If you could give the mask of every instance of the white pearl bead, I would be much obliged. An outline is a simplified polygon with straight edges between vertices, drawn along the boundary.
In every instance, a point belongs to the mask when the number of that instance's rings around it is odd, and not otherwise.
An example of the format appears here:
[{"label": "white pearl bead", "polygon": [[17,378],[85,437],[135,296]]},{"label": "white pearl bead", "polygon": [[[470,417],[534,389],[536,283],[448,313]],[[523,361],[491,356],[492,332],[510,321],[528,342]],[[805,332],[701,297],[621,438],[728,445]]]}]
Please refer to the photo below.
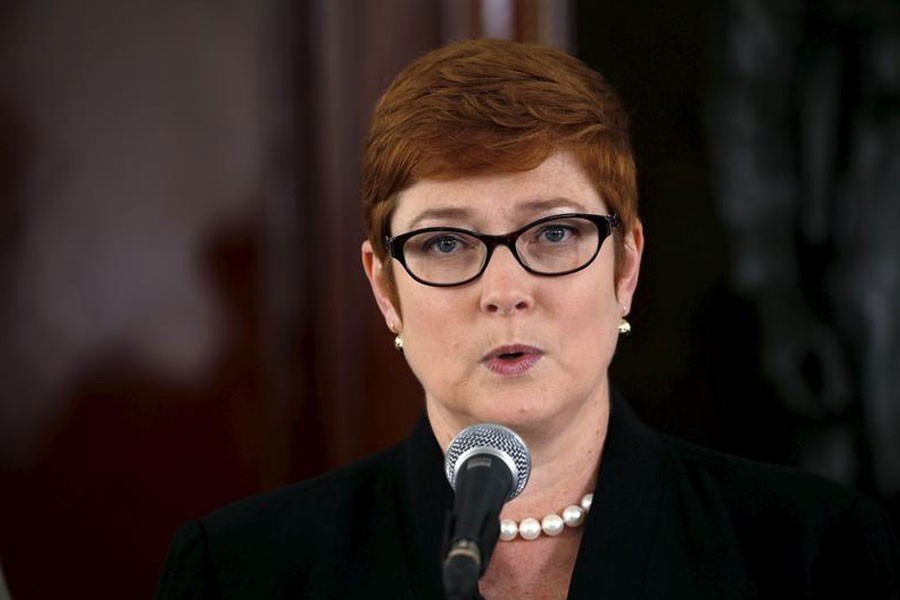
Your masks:
[{"label": "white pearl bead", "polygon": [[580,504],[582,508],[586,513],[590,511],[593,497],[593,493],[588,493],[581,499]]},{"label": "white pearl bead", "polygon": [[542,531],[549,536],[555,536],[560,534],[564,528],[564,524],[563,520],[559,515],[551,513],[544,517],[541,524]]},{"label": "white pearl bead", "polygon": [[518,535],[518,527],[515,521],[510,519],[505,519],[501,520],[500,529],[500,539],[504,541],[511,541]]},{"label": "white pearl bead", "polygon": [[519,535],[526,540],[534,540],[539,536],[542,530],[541,524],[535,519],[530,517],[522,520],[519,526]]},{"label": "white pearl bead", "polygon": [[565,508],[562,515],[562,519],[566,526],[573,528],[581,525],[584,519],[584,511],[580,506],[570,505]]}]

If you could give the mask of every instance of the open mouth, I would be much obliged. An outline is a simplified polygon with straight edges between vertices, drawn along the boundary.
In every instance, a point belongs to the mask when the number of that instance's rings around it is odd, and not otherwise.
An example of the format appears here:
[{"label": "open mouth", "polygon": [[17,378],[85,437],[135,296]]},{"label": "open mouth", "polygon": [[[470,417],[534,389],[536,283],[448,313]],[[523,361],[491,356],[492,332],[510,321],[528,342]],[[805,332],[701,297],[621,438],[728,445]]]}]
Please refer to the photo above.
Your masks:
[{"label": "open mouth", "polygon": [[496,348],[482,359],[482,364],[494,373],[502,375],[518,375],[531,369],[543,357],[543,353],[539,348],[523,345],[514,345]]}]

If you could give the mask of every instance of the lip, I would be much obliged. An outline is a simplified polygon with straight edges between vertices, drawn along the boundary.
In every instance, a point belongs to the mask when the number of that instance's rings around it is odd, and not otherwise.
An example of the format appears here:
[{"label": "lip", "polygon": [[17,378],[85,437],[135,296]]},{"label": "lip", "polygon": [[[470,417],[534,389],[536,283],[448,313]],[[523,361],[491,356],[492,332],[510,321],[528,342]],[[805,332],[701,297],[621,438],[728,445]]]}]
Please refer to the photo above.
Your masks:
[{"label": "lip", "polygon": [[522,344],[514,344],[497,347],[493,349],[481,359],[481,363],[492,372],[506,376],[517,375],[527,372],[543,358],[543,351],[536,347]]}]

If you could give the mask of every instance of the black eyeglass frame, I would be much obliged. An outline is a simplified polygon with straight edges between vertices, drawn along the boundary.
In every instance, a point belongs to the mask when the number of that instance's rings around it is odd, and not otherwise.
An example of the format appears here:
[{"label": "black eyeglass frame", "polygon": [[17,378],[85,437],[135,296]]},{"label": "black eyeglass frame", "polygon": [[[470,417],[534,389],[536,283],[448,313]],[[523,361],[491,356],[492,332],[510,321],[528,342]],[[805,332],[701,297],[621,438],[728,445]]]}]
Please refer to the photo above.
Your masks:
[{"label": "black eyeglass frame", "polygon": [[[529,223],[510,233],[498,235],[484,234],[463,228],[449,227],[431,227],[414,230],[396,236],[384,235],[384,243],[390,256],[397,260],[412,278],[421,284],[436,287],[454,287],[467,284],[479,278],[487,268],[495,248],[502,245],[507,247],[520,265],[529,273],[536,275],[550,277],[562,276],[577,272],[586,268],[595,260],[604,242],[621,223],[616,212],[606,215],[579,213],[564,213],[545,217]],[[547,273],[536,270],[525,264],[517,252],[515,244],[523,233],[542,223],[566,218],[579,218],[588,220],[596,226],[600,237],[594,254],[582,266],[562,272]],[[448,283],[434,283],[422,279],[412,272],[407,264],[403,249],[406,242],[414,236],[426,233],[440,231],[460,233],[476,238],[486,246],[487,251],[481,267],[475,275],[460,282]]]}]

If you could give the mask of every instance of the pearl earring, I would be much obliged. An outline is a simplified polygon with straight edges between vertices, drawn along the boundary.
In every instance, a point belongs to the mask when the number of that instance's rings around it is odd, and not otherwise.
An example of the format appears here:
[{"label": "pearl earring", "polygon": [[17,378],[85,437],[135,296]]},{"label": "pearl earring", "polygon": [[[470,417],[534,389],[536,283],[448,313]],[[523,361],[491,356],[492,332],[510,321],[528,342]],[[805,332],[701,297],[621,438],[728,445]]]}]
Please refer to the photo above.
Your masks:
[{"label": "pearl earring", "polygon": [[392,321],[388,323],[389,330],[393,333],[397,334],[394,340],[394,348],[399,352],[403,353],[403,342],[401,336],[399,335],[400,329],[397,324]]},{"label": "pearl earring", "polygon": [[623,306],[623,315],[618,326],[618,331],[620,335],[628,335],[631,331],[631,326],[629,322],[625,317],[629,312],[627,306]]}]

